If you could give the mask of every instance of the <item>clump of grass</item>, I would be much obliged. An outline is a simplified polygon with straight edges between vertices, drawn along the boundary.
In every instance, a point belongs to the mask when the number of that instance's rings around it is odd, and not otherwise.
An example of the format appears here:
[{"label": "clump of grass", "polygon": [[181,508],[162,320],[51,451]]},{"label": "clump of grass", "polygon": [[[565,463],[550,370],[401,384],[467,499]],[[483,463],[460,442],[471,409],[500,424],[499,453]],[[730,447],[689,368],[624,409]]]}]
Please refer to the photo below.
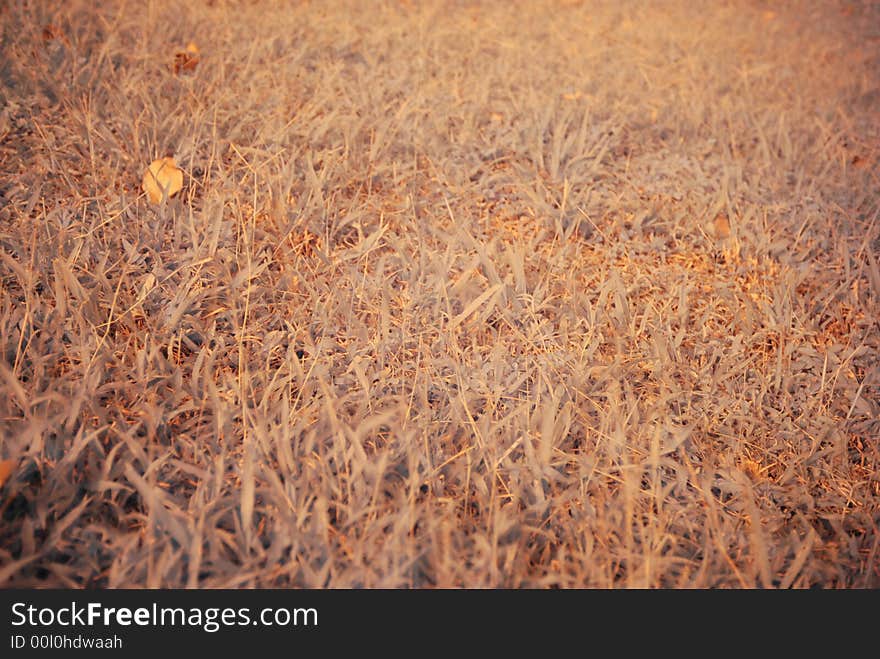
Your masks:
[{"label": "clump of grass", "polygon": [[[880,245],[878,179],[879,8],[856,2],[770,9],[758,3],[709,6],[560,2],[508,4],[453,3],[171,3],[14,2],[1,8],[0,101],[0,457],[19,461],[0,493],[0,582],[6,586],[129,587],[875,587],[880,586],[878,440]],[[158,206],[148,204],[138,187],[147,162],[172,153],[187,175],[184,193]],[[192,71],[174,71],[175,53],[192,40],[202,52]]]}]

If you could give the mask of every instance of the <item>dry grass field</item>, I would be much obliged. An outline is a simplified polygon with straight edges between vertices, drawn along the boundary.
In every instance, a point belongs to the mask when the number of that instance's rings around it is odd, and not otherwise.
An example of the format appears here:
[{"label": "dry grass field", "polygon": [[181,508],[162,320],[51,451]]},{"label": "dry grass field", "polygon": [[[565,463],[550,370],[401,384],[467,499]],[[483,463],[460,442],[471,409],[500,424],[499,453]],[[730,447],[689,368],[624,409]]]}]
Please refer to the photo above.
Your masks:
[{"label": "dry grass field", "polygon": [[[3,587],[728,588],[880,588],[880,4],[868,2],[513,2],[366,0],[361,2],[9,0],[0,4],[0,454],[7,473],[0,493],[0,583]],[[140,189],[148,163],[172,155],[184,173],[183,191],[154,205]]]}]

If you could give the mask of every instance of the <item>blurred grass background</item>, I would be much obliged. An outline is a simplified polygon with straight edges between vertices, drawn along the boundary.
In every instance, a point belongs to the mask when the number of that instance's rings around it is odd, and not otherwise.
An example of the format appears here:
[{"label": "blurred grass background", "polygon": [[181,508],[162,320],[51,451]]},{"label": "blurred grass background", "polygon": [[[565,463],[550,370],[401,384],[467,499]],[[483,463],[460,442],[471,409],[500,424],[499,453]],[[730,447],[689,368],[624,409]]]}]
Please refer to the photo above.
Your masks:
[{"label": "blurred grass background", "polygon": [[[878,158],[880,151],[880,5],[868,2],[205,2],[4,2],[0,11],[0,453],[14,468],[0,491],[0,583],[7,587],[877,587],[880,583],[880,438]],[[138,186],[149,161],[172,154],[186,174],[184,192],[159,207],[149,204]],[[200,51],[197,66],[175,71],[175,57],[192,41]]]}]

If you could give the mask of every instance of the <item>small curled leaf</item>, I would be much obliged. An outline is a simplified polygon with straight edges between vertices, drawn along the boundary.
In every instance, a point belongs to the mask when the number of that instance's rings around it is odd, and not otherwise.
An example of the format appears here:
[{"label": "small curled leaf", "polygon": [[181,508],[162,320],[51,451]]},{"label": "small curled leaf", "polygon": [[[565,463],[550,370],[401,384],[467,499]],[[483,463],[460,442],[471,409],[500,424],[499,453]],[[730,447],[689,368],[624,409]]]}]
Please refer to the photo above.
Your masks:
[{"label": "small curled leaf", "polygon": [[9,459],[0,461],[0,488],[3,484],[8,478],[12,473],[16,467],[17,461],[13,459]]},{"label": "small curled leaf", "polygon": [[172,69],[175,74],[194,71],[200,60],[200,51],[194,42],[190,42],[183,51],[179,51],[175,54]]},{"label": "small curled leaf", "polygon": [[167,195],[167,198],[171,198],[181,190],[183,185],[183,172],[177,166],[172,157],[165,157],[153,161],[149,166],[143,177],[142,188],[147,195],[151,203],[158,204],[163,200],[163,193]]},{"label": "small curled leaf", "polygon": [[730,222],[726,214],[718,214],[715,218],[712,225],[712,232],[717,240],[722,240],[728,238],[731,234]]}]

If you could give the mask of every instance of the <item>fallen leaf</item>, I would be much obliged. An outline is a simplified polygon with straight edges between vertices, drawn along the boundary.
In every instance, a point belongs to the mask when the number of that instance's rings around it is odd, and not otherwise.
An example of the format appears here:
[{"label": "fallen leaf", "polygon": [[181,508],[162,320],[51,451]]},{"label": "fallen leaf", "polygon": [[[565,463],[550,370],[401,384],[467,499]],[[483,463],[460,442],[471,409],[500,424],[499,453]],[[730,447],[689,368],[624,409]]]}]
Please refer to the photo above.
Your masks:
[{"label": "fallen leaf", "polygon": [[725,214],[718,214],[713,221],[712,230],[713,234],[716,239],[724,239],[730,236],[731,232],[730,226],[728,218]]},{"label": "fallen leaf", "polygon": [[11,474],[14,470],[17,464],[17,460],[11,459],[0,461],[0,488]]},{"label": "fallen leaf", "polygon": [[59,28],[53,24],[49,23],[43,28],[41,36],[44,41],[50,41],[63,36],[63,32]]},{"label": "fallen leaf", "polygon": [[200,61],[200,51],[194,42],[190,42],[183,51],[178,51],[174,57],[173,70],[175,74],[182,72],[190,72],[194,70]]},{"label": "fallen leaf", "polygon": [[149,166],[143,177],[142,188],[147,195],[151,203],[158,204],[163,200],[163,193],[167,194],[167,198],[171,198],[182,189],[183,181],[183,172],[177,166],[172,157],[165,157],[153,161]]},{"label": "fallen leaf", "polygon": [[41,33],[42,40],[45,42],[59,41],[64,43],[65,45],[70,46],[70,42],[63,30],[57,26],[51,23],[47,23],[44,27]]},{"label": "fallen leaf", "polygon": [[871,162],[870,158],[863,157],[855,154],[851,161],[852,166],[858,169],[862,169],[866,168],[870,166]]}]

